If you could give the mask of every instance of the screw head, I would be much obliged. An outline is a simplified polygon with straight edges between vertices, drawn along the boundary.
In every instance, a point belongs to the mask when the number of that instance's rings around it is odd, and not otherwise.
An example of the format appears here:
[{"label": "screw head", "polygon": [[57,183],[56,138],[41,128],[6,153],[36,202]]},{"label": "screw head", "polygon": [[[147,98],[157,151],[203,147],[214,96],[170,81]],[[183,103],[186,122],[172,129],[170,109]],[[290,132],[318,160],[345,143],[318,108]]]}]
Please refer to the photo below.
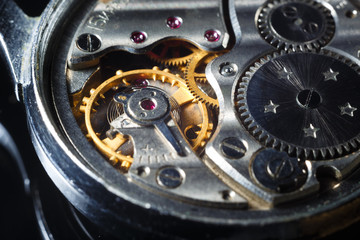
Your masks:
[{"label": "screw head", "polygon": [[167,18],[167,21],[166,22],[168,27],[172,29],[177,29],[181,27],[182,23],[182,19],[179,17],[172,16],[172,17]]},{"label": "screw head", "polygon": [[219,71],[221,75],[225,77],[229,77],[233,76],[237,73],[238,69],[237,65],[233,63],[231,63],[225,62],[227,63],[223,63],[220,65],[220,69]]},{"label": "screw head", "polygon": [[262,186],[274,191],[283,193],[290,192],[294,191],[298,189],[306,182],[307,174],[307,169],[306,164],[302,161],[298,161],[298,159],[293,157],[289,157],[285,152],[279,152],[273,149],[265,149],[257,154],[252,163],[252,169],[253,175],[256,179]]},{"label": "screw head", "polygon": [[161,186],[169,189],[173,189],[179,187],[185,180],[185,172],[181,169],[177,167],[170,166],[168,167],[164,167],[159,170],[157,174],[157,183]]},{"label": "screw head", "polygon": [[100,38],[93,34],[87,33],[86,33],[79,36],[76,41],[77,47],[81,50],[87,52],[94,52],[101,48],[101,42]]},{"label": "screw head", "polygon": [[132,41],[133,42],[137,44],[143,43],[147,38],[147,36],[145,32],[138,31],[134,31],[134,33],[133,31],[130,38]]},{"label": "screw head", "polygon": [[220,146],[221,151],[224,156],[231,159],[238,159],[243,158],[247,150],[244,144],[239,138],[231,137],[223,140]]},{"label": "screw head", "polygon": [[221,37],[221,33],[217,30],[207,30],[204,35],[205,39],[210,42],[215,42],[219,41]]},{"label": "screw head", "polygon": [[276,159],[271,159],[267,164],[267,172],[274,180],[278,180],[285,179],[289,177],[293,174],[294,170],[294,167],[292,162],[287,158],[274,158]]}]

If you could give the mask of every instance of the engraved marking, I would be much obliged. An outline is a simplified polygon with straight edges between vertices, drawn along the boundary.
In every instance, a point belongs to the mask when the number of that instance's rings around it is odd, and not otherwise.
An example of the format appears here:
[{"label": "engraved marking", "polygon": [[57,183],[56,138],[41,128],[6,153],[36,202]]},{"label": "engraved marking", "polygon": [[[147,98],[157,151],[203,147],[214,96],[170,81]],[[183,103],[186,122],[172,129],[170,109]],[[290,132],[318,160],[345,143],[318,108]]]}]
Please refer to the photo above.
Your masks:
[{"label": "engraved marking", "polygon": [[341,111],[341,115],[348,115],[352,117],[354,117],[354,112],[358,109],[356,108],[351,106],[349,102],[348,101],[345,105],[341,106],[339,106],[339,107]]},{"label": "engraved marking", "polygon": [[321,73],[323,74],[325,79],[323,80],[325,81],[334,80],[332,81],[337,81],[337,75],[339,75],[339,72],[335,72],[330,68],[327,72]]},{"label": "engraved marking", "polygon": [[102,11],[100,12],[95,13],[91,16],[90,16],[87,22],[87,27],[100,31],[103,31],[110,20],[110,18],[109,16],[113,14],[110,12]]},{"label": "engraved marking", "polygon": [[311,137],[316,139],[317,137],[317,131],[321,130],[320,129],[315,127],[311,124],[310,124],[309,128],[304,128],[303,130],[305,134],[305,137]]},{"label": "engraved marking", "polygon": [[293,73],[290,71],[286,69],[286,68],[285,66],[282,70],[278,71],[279,78],[281,79],[290,80],[290,77]]},{"label": "engraved marking", "polygon": [[150,147],[149,147],[148,143],[144,148],[140,149],[147,153],[153,151],[154,149]]},{"label": "engraved marking", "polygon": [[268,105],[265,105],[264,108],[264,113],[268,113],[270,112],[275,114],[277,113],[276,109],[281,105],[275,104],[271,101],[273,100],[270,100]]}]

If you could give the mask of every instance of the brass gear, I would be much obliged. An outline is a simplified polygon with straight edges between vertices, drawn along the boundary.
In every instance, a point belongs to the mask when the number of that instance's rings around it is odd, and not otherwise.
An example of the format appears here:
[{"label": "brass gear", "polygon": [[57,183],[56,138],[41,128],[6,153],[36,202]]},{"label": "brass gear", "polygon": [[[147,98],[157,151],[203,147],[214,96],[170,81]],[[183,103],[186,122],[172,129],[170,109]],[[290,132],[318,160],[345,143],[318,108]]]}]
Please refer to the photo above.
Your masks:
[{"label": "brass gear", "polygon": [[172,66],[182,66],[186,65],[188,61],[200,51],[200,50],[191,44],[184,41],[176,40],[172,40],[174,41],[169,41],[161,43],[148,53],[148,56],[154,61],[165,65]]},{"label": "brass gear", "polygon": [[205,52],[204,50],[193,57],[189,62],[186,68],[185,73],[186,84],[189,90],[195,98],[209,106],[209,107],[218,108],[219,106],[218,100],[209,95],[200,89],[198,83],[208,84],[205,73],[205,66],[209,63],[214,59],[220,55],[218,54]]},{"label": "brass gear", "polygon": [[202,118],[202,122],[200,125],[200,130],[196,132],[197,136],[193,139],[186,138],[191,145],[192,149],[195,151],[204,146],[211,135],[213,129],[213,125],[209,120],[208,110],[205,104],[196,100],[192,94],[187,89],[185,81],[177,75],[170,73],[169,69],[160,70],[157,66],[152,69],[143,69],[128,71],[127,72],[117,71],[116,75],[107,80],[97,87],[90,90],[90,96],[83,98],[80,108],[81,112],[85,113],[85,125],[88,133],[87,136],[104,155],[108,157],[110,162],[115,166],[120,166],[121,170],[127,171],[130,167],[133,160],[132,156],[122,154],[118,149],[129,140],[127,137],[119,133],[112,139],[108,138],[100,139],[99,134],[94,131],[91,121],[91,116],[96,110],[99,99],[104,99],[106,92],[112,89],[117,88],[122,85],[125,86],[129,86],[133,85],[133,81],[144,79],[157,82],[168,83],[173,87],[175,86],[179,88],[170,96],[176,101],[178,107],[188,103],[196,103],[201,111]]}]

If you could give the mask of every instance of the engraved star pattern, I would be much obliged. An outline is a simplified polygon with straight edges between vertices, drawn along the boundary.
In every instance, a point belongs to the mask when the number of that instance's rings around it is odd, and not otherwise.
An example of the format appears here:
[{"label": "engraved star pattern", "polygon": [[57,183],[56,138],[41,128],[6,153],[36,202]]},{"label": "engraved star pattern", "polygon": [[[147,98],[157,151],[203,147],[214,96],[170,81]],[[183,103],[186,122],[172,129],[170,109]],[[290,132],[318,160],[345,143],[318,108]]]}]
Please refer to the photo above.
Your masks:
[{"label": "engraved star pattern", "polygon": [[321,129],[314,127],[311,123],[309,127],[310,128],[304,128],[303,130],[305,133],[305,137],[311,137],[316,139],[317,137],[317,132]]},{"label": "engraved star pattern", "polygon": [[356,108],[351,106],[349,102],[348,102],[343,106],[339,106],[339,107],[341,111],[341,115],[348,115],[352,117],[354,117],[354,112],[358,109]]},{"label": "engraved star pattern", "polygon": [[268,105],[265,105],[264,108],[264,113],[271,113],[269,112],[276,114],[277,112],[277,108],[281,105],[275,104],[271,101],[273,100],[270,100]]},{"label": "engraved star pattern", "polygon": [[279,76],[280,79],[284,79],[289,80],[291,75],[293,74],[292,72],[286,69],[286,67],[285,67],[280,71],[278,72]]},{"label": "engraved star pattern", "polygon": [[328,71],[323,73],[325,79],[323,80],[325,81],[334,80],[332,81],[337,81],[337,75],[339,75],[339,72],[335,72],[330,68]]}]

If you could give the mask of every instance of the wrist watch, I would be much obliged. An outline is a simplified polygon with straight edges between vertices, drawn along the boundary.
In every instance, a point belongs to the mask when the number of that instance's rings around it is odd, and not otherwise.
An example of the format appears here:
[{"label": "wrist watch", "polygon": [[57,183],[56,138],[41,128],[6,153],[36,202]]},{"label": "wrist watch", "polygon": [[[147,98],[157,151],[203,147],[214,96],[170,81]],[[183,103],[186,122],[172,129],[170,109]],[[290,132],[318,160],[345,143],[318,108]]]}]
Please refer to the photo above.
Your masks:
[{"label": "wrist watch", "polygon": [[182,0],[51,0],[40,17],[29,17],[12,1],[0,0],[0,30],[1,54],[12,77],[17,99],[25,106],[29,133],[42,166],[60,191],[73,206],[95,225],[119,239],[285,239],[324,237],[350,225],[360,219],[360,17],[358,13],[359,1],[335,0]]}]

